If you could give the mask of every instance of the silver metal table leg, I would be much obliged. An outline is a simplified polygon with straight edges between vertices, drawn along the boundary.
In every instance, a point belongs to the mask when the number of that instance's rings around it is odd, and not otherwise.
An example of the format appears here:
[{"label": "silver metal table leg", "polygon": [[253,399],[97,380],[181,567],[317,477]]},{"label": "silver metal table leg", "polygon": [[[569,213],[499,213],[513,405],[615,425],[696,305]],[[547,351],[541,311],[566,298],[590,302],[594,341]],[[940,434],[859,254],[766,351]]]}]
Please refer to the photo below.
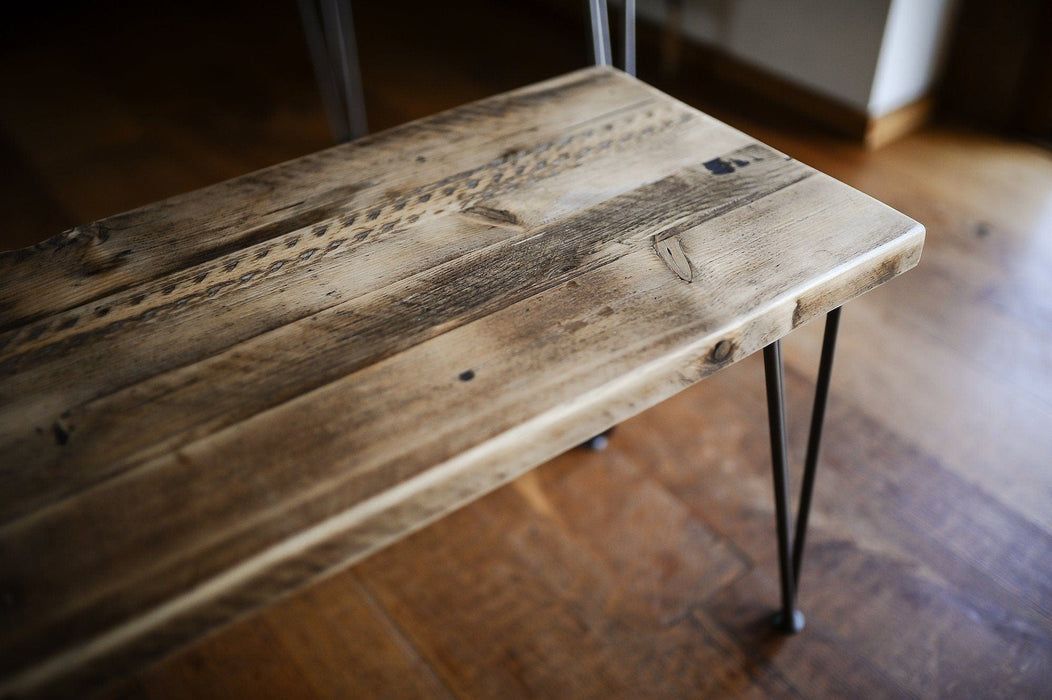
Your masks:
[{"label": "silver metal table leg", "polygon": [[312,62],[330,126],[337,141],[342,142],[362,137],[368,133],[359,61],[350,0],[297,0]]}]

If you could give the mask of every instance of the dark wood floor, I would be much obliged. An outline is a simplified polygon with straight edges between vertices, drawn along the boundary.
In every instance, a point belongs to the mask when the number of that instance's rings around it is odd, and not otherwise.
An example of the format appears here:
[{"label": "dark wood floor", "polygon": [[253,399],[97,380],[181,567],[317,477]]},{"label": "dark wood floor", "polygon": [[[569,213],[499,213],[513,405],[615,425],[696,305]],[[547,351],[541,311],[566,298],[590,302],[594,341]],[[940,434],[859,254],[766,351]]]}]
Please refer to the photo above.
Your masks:
[{"label": "dark wood floor", "polygon": [[[754,356],[622,425],[605,453],[571,452],[374,557],[233,626],[116,686],[112,694],[133,697],[795,697],[1052,697],[1052,160],[1047,151],[959,128],[935,126],[874,153],[789,119],[770,107],[686,76],[673,80],[646,70],[659,60],[644,50],[643,74],[681,98],[904,211],[929,227],[924,259],[917,269],[845,308],[801,599],[808,628],[791,639],[772,634],[765,622],[778,597],[761,362]],[[0,247],[26,245],[71,226],[326,147],[328,134],[291,1],[266,8],[228,2],[172,7],[67,3],[61,16],[38,14],[8,26],[0,59]],[[381,128],[583,65],[588,61],[585,29],[528,4],[357,3],[370,121]],[[800,464],[821,329],[813,323],[785,341],[792,454]]]}]

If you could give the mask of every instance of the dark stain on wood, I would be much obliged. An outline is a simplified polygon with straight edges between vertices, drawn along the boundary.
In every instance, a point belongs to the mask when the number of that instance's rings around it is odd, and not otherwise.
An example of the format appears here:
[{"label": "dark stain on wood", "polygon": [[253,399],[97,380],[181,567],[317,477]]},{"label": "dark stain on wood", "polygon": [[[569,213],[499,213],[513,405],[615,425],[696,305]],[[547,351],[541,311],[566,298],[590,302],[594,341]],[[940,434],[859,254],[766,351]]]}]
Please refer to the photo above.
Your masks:
[{"label": "dark stain on wood", "polygon": [[569,333],[573,333],[584,328],[588,325],[586,321],[578,319],[565,324],[564,329]]},{"label": "dark stain on wood", "polygon": [[793,329],[797,327],[814,316],[814,312],[809,304],[803,299],[797,299],[794,308],[791,321]]},{"label": "dark stain on wood", "polygon": [[710,172],[715,175],[720,175],[733,173],[735,169],[731,163],[721,158],[715,158],[703,163],[704,167]]},{"label": "dark stain on wood", "polygon": [[[314,198],[306,200],[299,204],[305,210],[275,222],[243,230],[237,237],[182,256],[174,256],[169,266],[157,270],[140,283],[159,278],[171,270],[171,264],[182,268],[193,267],[230,254],[251,245],[315,225],[337,216],[352,204],[353,195],[371,183],[363,182],[349,185],[342,185]],[[99,246],[109,240],[111,227],[100,221],[76,228],[35,246],[32,250],[38,251],[76,246],[85,248],[79,269],[80,275],[89,278],[100,277],[123,265],[132,252],[129,248],[109,257]],[[81,303],[89,303],[128,288],[127,284],[108,286],[102,284],[96,293],[86,294]],[[41,313],[29,313],[18,319],[11,319],[0,326],[0,332],[39,318]],[[20,256],[13,254],[24,251],[0,252],[0,265],[16,264],[30,258],[26,255]],[[256,255],[263,258],[270,250],[265,247]],[[230,261],[226,265],[236,267],[237,261]]]},{"label": "dark stain on wood", "polygon": [[[909,255],[899,254],[881,261],[878,266],[867,273],[868,279],[867,283],[862,291],[878,286],[897,276],[906,268],[911,267],[920,251],[914,251]],[[813,297],[801,297],[796,300],[792,316],[792,327],[797,327],[807,322],[821,314],[830,311],[828,295]]]},{"label": "dark stain on wood", "polygon": [[106,242],[109,238],[110,227],[102,221],[95,221],[84,225],[75,227],[22,251],[6,251],[0,252],[0,261],[23,252],[27,253],[38,252],[46,250],[56,250],[72,246],[84,247],[98,245]]},{"label": "dark stain on wood", "polygon": [[902,261],[902,257],[894,257],[883,261],[878,268],[875,274],[874,286],[884,283],[897,276],[901,272]]},{"label": "dark stain on wood", "polygon": [[736,169],[745,167],[749,165],[753,162],[759,162],[759,159],[754,157],[753,159],[738,157],[725,158],[719,157],[707,161],[702,165],[715,175],[722,175],[734,173]]},{"label": "dark stain on wood", "polygon": [[52,427],[56,445],[63,446],[68,443],[70,437],[70,433],[57,421],[53,423]]},{"label": "dark stain on wood", "polygon": [[91,277],[109,272],[121,266],[127,257],[133,251],[129,250],[125,250],[115,255],[107,255],[105,251],[99,248],[91,247],[86,250],[84,254],[84,259],[81,265],[80,270],[81,275],[85,277]]},{"label": "dark stain on wood", "polygon": [[518,225],[518,218],[511,212],[505,209],[501,209],[480,205],[476,205],[463,210],[464,214],[472,215],[486,222],[491,224],[495,223],[499,225],[510,225],[514,226]]},{"label": "dark stain on wood", "polygon": [[40,323],[30,328],[26,335],[26,339],[31,342],[39,337],[47,330],[48,324],[44,323]]},{"label": "dark stain on wood", "polygon": [[[281,237],[302,229],[311,228],[316,232],[324,222],[337,217],[344,212],[349,205],[348,200],[368,183],[342,186],[314,199],[308,200],[300,205],[303,210],[274,222],[246,230],[236,238],[184,257],[181,263],[182,268],[191,267],[232,254],[254,244]],[[293,247],[298,241],[299,237],[294,237],[285,242],[286,247]],[[263,257],[269,252],[269,248],[264,248],[257,253],[257,257]],[[227,265],[233,264],[236,268],[237,261],[229,261]]]}]

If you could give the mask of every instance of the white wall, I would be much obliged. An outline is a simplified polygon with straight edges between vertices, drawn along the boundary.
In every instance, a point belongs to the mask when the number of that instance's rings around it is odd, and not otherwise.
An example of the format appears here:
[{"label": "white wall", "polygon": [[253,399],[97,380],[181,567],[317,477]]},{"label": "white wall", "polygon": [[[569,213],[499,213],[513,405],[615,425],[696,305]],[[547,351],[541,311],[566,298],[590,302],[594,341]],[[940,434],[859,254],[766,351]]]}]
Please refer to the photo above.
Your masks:
[{"label": "white wall", "polygon": [[[727,25],[732,3],[725,0],[685,0],[681,21],[682,30],[685,35],[702,43],[719,46],[726,44]],[[658,24],[665,24],[667,6],[665,0],[637,0],[637,11],[638,15]],[[616,5],[622,4],[615,0]]]},{"label": "white wall", "polygon": [[[685,0],[682,22],[683,31],[689,37],[720,48],[739,59],[876,117],[924,96],[932,88],[956,0]],[[665,0],[638,0],[639,15],[658,22],[665,20]]]},{"label": "white wall", "polygon": [[725,49],[738,58],[796,82],[860,110],[866,110],[881,47],[883,32],[891,0],[732,0],[733,14],[730,34]]},{"label": "white wall", "polygon": [[957,5],[957,0],[893,0],[885,30],[868,105],[870,115],[881,115],[899,108],[923,96],[930,91],[945,53],[948,30]]}]

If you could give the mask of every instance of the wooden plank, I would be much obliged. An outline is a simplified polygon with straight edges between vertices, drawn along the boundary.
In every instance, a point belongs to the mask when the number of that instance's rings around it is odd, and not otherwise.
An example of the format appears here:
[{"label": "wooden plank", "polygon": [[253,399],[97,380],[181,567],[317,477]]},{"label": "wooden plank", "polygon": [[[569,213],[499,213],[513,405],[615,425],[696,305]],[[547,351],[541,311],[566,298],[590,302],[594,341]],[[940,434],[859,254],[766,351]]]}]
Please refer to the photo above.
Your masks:
[{"label": "wooden plank", "polygon": [[[69,629],[71,619],[99,621],[107,615],[126,614],[191,584],[179,577],[191,560],[197,573],[215,575],[267,541],[278,542],[295,530],[323,519],[311,536],[320,539],[304,552],[274,551],[262,557],[293,555],[300,563],[286,562],[260,580],[251,575],[237,597],[283,589],[288,575],[299,577],[359,557],[424,520],[439,515],[460,499],[491,487],[614,422],[627,411],[637,411],[693,378],[679,368],[711,354],[717,342],[709,341],[678,358],[671,369],[658,368],[657,395],[620,408],[597,395],[585,404],[605,408],[598,416],[583,415],[554,434],[550,419],[530,427],[526,435],[503,438],[497,452],[450,464],[456,470],[468,469],[461,482],[436,491],[424,480],[424,492],[409,511],[399,516],[397,507],[373,518],[349,512],[336,517],[342,503],[359,501],[391,478],[392,468],[379,470],[383,454],[395,448],[400,479],[444,458],[437,456],[469,447],[477,430],[505,430],[523,419],[507,410],[532,411],[521,391],[541,402],[568,401],[584,387],[568,379],[576,368],[579,383],[617,377],[621,369],[581,365],[578,355],[598,340],[617,344],[623,331],[647,338],[646,325],[660,318],[665,298],[644,306],[641,295],[625,298],[623,304],[639,306],[641,329],[630,328],[616,313],[591,320],[588,315],[559,319],[555,311],[566,302],[565,293],[553,297],[549,308],[535,298],[541,312],[514,330],[518,337],[496,338],[502,347],[515,347],[531,337],[548,348],[552,381],[540,384],[529,374],[510,387],[507,380],[522,357],[506,349],[507,372],[491,356],[489,368],[464,356],[457,348],[485,343],[488,331],[465,327],[466,340],[453,331],[330,386],[320,395],[306,397],[215,435],[224,439],[182,449],[177,455],[132,473],[133,480],[115,480],[62,508],[4,530],[3,543],[19,563],[32,564],[42,575],[60,565],[88,586],[65,592],[78,597],[60,604],[63,586],[51,590],[46,579],[22,569],[28,595],[51,601],[54,622],[38,629],[37,645],[52,638],[51,624]],[[371,395],[381,395],[391,375],[417,374],[426,357],[436,381],[417,385],[418,393],[391,396],[391,407],[370,407],[376,432],[366,440],[342,427],[357,423],[354,407]],[[308,441],[286,448],[274,465],[260,464],[245,450],[246,438],[268,454],[286,434],[309,435]],[[54,539],[56,531],[85,532],[102,541],[87,551],[78,545],[46,548],[44,557],[37,538]],[[503,422],[482,424],[462,414],[464,407],[479,407],[477,396],[495,393],[503,383],[505,394],[485,408]],[[464,369],[465,360],[477,369],[471,392],[452,398],[446,388]],[[126,503],[124,518],[107,523],[74,523],[116,503]],[[166,634],[196,632],[209,618],[196,612],[181,631],[171,618],[156,620]],[[157,551],[148,545],[162,530],[176,558],[157,570]],[[310,502],[275,511],[274,494],[305,490]],[[413,424],[430,426],[426,442],[405,451],[404,432]],[[671,305],[685,317],[698,316],[703,309],[687,297]],[[24,636],[11,641],[11,655],[34,648],[33,640]],[[576,306],[583,308],[591,291],[586,280],[578,286]],[[351,467],[338,484],[323,488],[323,471],[336,475]],[[759,346],[758,340],[742,337],[735,352],[747,353]],[[214,542],[225,520],[234,528],[220,547]],[[790,328],[795,302],[783,306],[781,323]],[[710,359],[697,370],[706,373],[731,359],[730,354],[721,362]],[[257,478],[237,484],[235,475],[248,468]],[[210,614],[229,614],[222,595]],[[591,326],[567,337],[564,329],[583,322]],[[150,512],[171,512],[165,522],[149,521]],[[85,592],[110,591],[100,599],[83,601]],[[255,502],[266,521],[246,517]],[[440,407],[427,398],[440,393],[448,397]],[[345,415],[325,427],[321,416]],[[490,329],[509,326],[496,315]],[[539,453],[524,451],[521,443],[536,444]],[[238,510],[219,512],[229,503],[239,503]],[[761,321],[755,332],[761,336],[768,332]],[[262,478],[262,466],[270,467],[271,478]],[[132,531],[120,523],[142,522]],[[638,379],[646,386],[655,380],[644,375]],[[562,424],[564,412],[551,418]],[[340,532],[345,520],[353,529]],[[521,316],[521,306],[508,311]],[[264,421],[248,434],[253,422]]]},{"label": "wooden plank", "polygon": [[[377,217],[367,230],[349,229],[341,222],[322,222],[273,244],[263,244],[151,284],[147,284],[80,309],[52,317],[0,337],[0,372],[7,376],[1,391],[17,396],[31,386],[38,397],[61,388],[60,398],[68,402],[72,391],[83,386],[105,393],[162,370],[204,358],[230,345],[404,279],[511,236],[520,236],[538,197],[544,197],[544,210],[571,213],[655,178],[662,179],[690,161],[682,149],[716,155],[744,139],[714,139],[713,126],[694,122],[685,132],[679,129],[672,139],[659,137],[645,144],[659,157],[654,164],[629,158],[634,167],[613,178],[603,173],[620,172],[613,164],[626,159],[624,149],[611,145],[593,161],[588,152],[601,150],[587,144],[574,151],[574,167],[588,170],[590,187],[569,188],[532,170],[528,183],[517,180],[513,172],[530,164],[516,164],[511,174],[489,173],[509,189],[454,204],[438,202],[433,213],[420,220],[420,211],[407,217],[396,202],[389,217],[373,208],[365,218]],[[71,365],[98,363],[112,348],[113,337],[134,332],[141,338],[134,350],[159,354],[147,367],[140,363],[107,373],[89,385],[79,380]],[[198,331],[208,323],[210,332],[192,344],[175,342],[187,333]],[[527,218],[510,226],[495,211],[509,215],[508,206]],[[70,407],[55,403],[39,407],[56,414]],[[430,203],[436,198],[426,192],[409,200]],[[449,188],[439,182],[422,189],[440,193]],[[491,188],[477,185],[469,189],[467,177],[459,179],[466,190]],[[543,152],[554,147],[547,141],[536,147]],[[564,192],[561,203],[546,192]],[[553,152],[549,156],[555,161],[567,155]],[[555,177],[562,168],[552,168]]]},{"label": "wooden plank", "polygon": [[[656,159],[628,159],[631,171],[612,167],[613,163],[625,160],[627,142],[593,139],[581,145],[574,141],[581,133],[571,133],[554,144],[548,140],[526,149],[589,171],[589,186],[569,188],[557,178],[569,165],[538,168],[538,158],[516,157],[489,164],[485,184],[477,185],[478,171],[418,188],[382,211],[369,204],[368,228],[354,227],[355,215],[332,222],[323,221],[272,243],[260,244],[218,260],[15,330],[0,337],[0,399],[32,393],[35,399],[19,415],[0,422],[0,435],[33,426],[50,435],[65,423],[62,414],[85,402],[169,369],[201,360],[235,343],[333,307],[361,295],[451,261],[503,237],[524,236],[521,226],[491,217],[510,206],[527,218],[541,197],[548,217],[554,211],[574,212],[652,178],[661,179],[696,155],[718,155],[719,148],[743,142],[744,137],[715,138],[711,120],[696,119],[674,134],[664,134],[654,123],[677,124],[665,111],[653,107],[629,111],[627,117],[658,136],[644,139]],[[111,363],[116,337],[136,333],[135,355],[151,354],[153,362]],[[405,215],[405,201],[435,209]],[[86,382],[84,367],[108,367]],[[617,121],[591,125],[586,131],[613,129]],[[453,195],[470,197],[450,208]],[[197,334],[194,344],[180,342],[189,333]],[[447,211],[460,210],[465,216],[438,216]],[[514,176],[519,168],[530,171],[527,179]],[[621,133],[634,143],[638,130]],[[549,191],[566,193],[559,202]],[[503,189],[490,187],[496,179]]]},{"label": "wooden plank", "polygon": [[[194,265],[251,244],[278,237],[322,219],[356,209],[355,193],[366,190],[379,192],[411,184],[417,175],[457,173],[457,158],[482,163],[501,158],[523,133],[565,133],[569,126],[653,94],[643,85],[626,85],[597,70],[588,69],[495,97],[217,185],[76,228],[30,248],[0,254],[0,328],[7,328]],[[43,293],[33,284],[42,273],[56,280],[55,288]],[[403,168],[407,150],[413,154],[413,170]],[[436,151],[442,156],[438,163],[429,161]],[[407,173],[413,178],[408,184],[400,181]],[[576,93],[581,99],[565,100]]]},{"label": "wooden plank", "polygon": [[[420,123],[149,208],[82,232],[3,259],[13,271],[0,357],[0,445],[3,449],[0,543],[8,605],[0,611],[0,689],[73,688],[107,678],[179,646],[321,576],[346,566],[917,264],[924,230],[909,218],[613,70],[593,69],[462,108]],[[219,222],[175,247],[207,210]],[[127,263],[89,267],[127,244]],[[33,285],[57,292],[28,295]]]},{"label": "wooden plank", "polygon": [[[566,405],[634,365],[650,362],[667,352],[667,344],[645,346],[613,366],[603,366],[608,352],[622,343],[617,332],[630,331],[637,338],[654,338],[674,315],[681,323],[722,330],[738,312],[734,304],[750,304],[747,296],[712,307],[705,301],[747,270],[731,267],[706,270],[705,279],[688,288],[669,273],[655,287],[649,276],[655,257],[647,248],[575,282],[572,288],[555,288],[468,326],[451,331],[300,398],[253,417],[130,474],[70,501],[64,509],[51,509],[24,524],[17,522],[0,532],[0,538],[18,550],[36,548],[35,539],[60,530],[80,531],[68,518],[91,518],[108,503],[129,503],[131,519],[149,521],[147,513],[168,511],[193,488],[192,510],[183,509],[184,532],[187,544],[214,539],[228,521],[239,531],[247,526],[246,516],[255,509],[267,514],[273,507],[273,490],[315,492],[320,479],[348,480],[348,504],[380,493],[390,477],[381,465],[397,461],[402,479],[445,460],[549,407]],[[89,530],[108,543],[105,550],[95,546],[77,577],[132,575],[146,565],[137,555],[153,561],[157,552],[133,543],[153,540],[152,528],[171,529],[172,519],[127,531],[119,522],[94,524]],[[775,233],[790,241],[814,221],[773,231],[762,225],[767,213],[786,209],[776,198],[764,207],[741,213],[732,226],[736,236],[754,241],[748,258],[754,270],[764,269]],[[252,468],[257,479],[241,484],[227,483],[245,459],[245,441],[281,439],[287,434],[314,434],[311,441],[286,447],[281,454]],[[725,333],[682,351],[701,358],[722,340],[737,347],[709,360],[699,371],[705,373],[759,347],[760,340]],[[637,291],[624,290],[600,310],[587,306],[598,284],[631,276],[646,283]],[[521,369],[523,358],[519,348],[528,338],[533,345],[544,342],[544,356],[552,379],[539,380]],[[716,258],[723,243],[711,236],[716,222],[681,235],[689,252],[697,241],[699,259]],[[69,550],[49,547],[50,556],[36,557],[34,567],[46,572],[63,560],[72,567],[85,550],[71,540]],[[446,440],[404,444],[404,431],[412,424],[428,424],[435,435],[450,434]],[[433,380],[406,386],[395,395],[384,389],[395,378],[419,373],[420,366],[430,366]],[[478,396],[496,393],[490,408],[514,407],[517,412],[480,422]],[[656,398],[662,398],[683,380],[678,356],[667,371],[674,370],[673,381],[659,379]],[[798,319],[798,301],[790,299],[774,312],[787,327]],[[448,382],[463,372],[465,362],[478,376],[449,396]],[[462,350],[501,337],[502,348],[483,347],[475,363]],[[200,519],[212,503],[236,502],[239,508]],[[883,229],[884,221],[868,221],[871,213],[859,210],[857,224]],[[786,281],[772,275],[763,281],[778,295]],[[107,550],[121,553],[121,560],[102,563]],[[46,597],[46,583],[39,581],[30,588]],[[256,541],[265,536],[259,522],[251,528]],[[533,314],[515,323],[508,322],[532,306]],[[436,406],[428,397],[447,394],[446,402]],[[566,298],[574,299],[576,313],[566,314]],[[281,533],[288,525],[288,512],[278,517]],[[784,198],[800,199],[797,191],[786,191]],[[874,280],[864,274],[856,283],[869,284]],[[189,405],[176,407],[175,414],[187,410]],[[244,391],[238,383],[232,393]]]},{"label": "wooden plank", "polygon": [[[106,336],[78,345],[64,372],[50,361],[51,352],[39,370],[24,370],[0,383],[0,396],[18,397],[33,388],[34,403],[3,422],[0,434],[4,449],[27,468],[21,475],[24,479],[40,468],[60,474],[63,462],[76,466],[68,479],[54,480],[47,486],[65,493],[123,470],[120,459],[152,446],[156,452],[169,446],[173,437],[184,441],[206,428],[215,430],[252,415],[445,330],[505,306],[591,268],[600,267],[641,246],[647,231],[657,231],[668,222],[647,223],[656,207],[651,201],[663,189],[682,186],[678,174],[608,202],[600,212],[595,210],[531,231],[457,221],[437,230],[443,242],[459,231],[465,243],[449,246],[459,254],[403,279],[391,267],[402,260],[397,245],[383,245],[360,264],[343,265],[345,275],[395,281],[375,291],[348,295],[350,299],[200,361],[93,401],[80,403],[46,403],[41,396],[50,394],[59,402],[78,398],[70,385],[81,365],[97,366],[113,346]],[[755,195],[776,190],[811,173],[768,152],[751,178],[767,177]],[[49,502],[31,497],[43,485],[33,481],[17,482],[19,474],[12,474],[4,489],[9,517],[18,516],[18,510]],[[697,206],[699,218],[717,215],[722,209],[748,204],[749,198],[723,202],[716,208],[682,197],[682,207]],[[281,349],[291,344],[312,356],[311,367],[290,364]],[[133,425],[116,424],[108,418],[132,409],[157,414],[153,420],[144,415]],[[415,245],[416,237],[405,236],[408,252],[401,251],[412,260],[425,244]],[[626,229],[640,233],[614,246],[607,239]],[[60,437],[72,429],[80,430],[74,451]],[[165,367],[157,362],[136,368],[140,373],[157,372]],[[106,379],[81,383],[86,391],[96,392]],[[572,235],[575,246],[559,249],[552,241],[564,241]],[[738,187],[752,181],[724,180],[724,187]],[[106,373],[107,380],[126,372],[120,367]],[[353,335],[358,342],[348,351],[344,339]],[[190,326],[203,322],[196,314],[183,323]],[[718,198],[724,190],[718,186],[706,196]],[[154,346],[140,341],[137,352]],[[331,304],[328,291],[316,295]],[[212,376],[214,381],[199,383],[201,376]],[[509,270],[499,278],[493,275],[494,270]],[[479,249],[463,251],[474,242]],[[452,278],[464,287],[448,284]]]},{"label": "wooden plank", "polygon": [[[455,151],[445,159],[433,155],[418,168],[414,156],[420,151],[399,143],[398,156],[415,164],[402,176],[387,163],[383,181],[358,194],[356,187],[341,185],[324,193],[324,198],[337,202],[338,206],[306,200],[295,205],[302,211],[256,242],[248,241],[229,250],[211,248],[199,263],[190,262],[171,274],[152,277],[131,289],[93,296],[89,303],[48,317],[0,335],[0,353],[6,372],[19,371],[47,357],[59,368],[71,350],[101,334],[125,333],[148,322],[155,324],[151,338],[157,335],[160,322],[174,333],[182,328],[179,322],[205,322],[192,314],[204,304],[214,315],[227,308],[259,310],[232,328],[219,327],[219,339],[199,346],[202,354],[240,339],[335,304],[334,294],[355,294],[355,286],[345,290],[347,275],[333,277],[350,258],[384,254],[376,245],[393,240],[405,242],[404,230],[457,211],[473,214],[498,211],[489,201],[572,169],[592,167],[594,173],[614,173],[614,181],[588,195],[578,190],[563,209],[583,208],[628,187],[638,186],[651,170],[655,179],[690,161],[683,153],[675,157],[673,146],[720,154],[719,146],[743,145],[745,138],[713,138],[713,123],[675,105],[656,105],[645,95],[639,103],[556,133],[529,131],[516,141],[502,141],[486,150]],[[301,160],[287,167],[286,180],[314,182],[325,177],[347,179],[347,173],[328,174]],[[155,217],[164,227],[178,225],[187,208],[163,203],[140,213],[145,220]],[[627,160],[642,167],[638,175],[610,167],[644,145],[656,149],[656,158]],[[18,269],[31,273],[40,266],[31,249],[0,255]],[[418,265],[428,262],[430,250],[416,250],[409,245],[400,255],[387,254],[403,266],[413,262],[412,252],[422,253]],[[292,286],[303,292],[279,304],[260,304]],[[205,191],[200,198],[222,200],[223,192]],[[668,136],[682,127],[697,133],[679,134],[670,144]],[[255,224],[261,217],[251,212],[238,216]],[[138,260],[130,241],[122,255]],[[182,233],[193,240],[209,232]],[[195,206],[201,206],[194,193],[185,197]],[[529,201],[533,210],[539,206],[536,193]],[[569,194],[555,182],[549,189]],[[397,267],[403,277],[414,269]],[[172,361],[198,359],[176,355]],[[482,224],[493,225],[491,218],[482,216]],[[157,254],[147,247],[143,257]],[[59,287],[53,294],[64,294],[67,288]],[[154,265],[161,268],[175,263],[161,262]],[[79,275],[82,263],[73,264]]]}]

